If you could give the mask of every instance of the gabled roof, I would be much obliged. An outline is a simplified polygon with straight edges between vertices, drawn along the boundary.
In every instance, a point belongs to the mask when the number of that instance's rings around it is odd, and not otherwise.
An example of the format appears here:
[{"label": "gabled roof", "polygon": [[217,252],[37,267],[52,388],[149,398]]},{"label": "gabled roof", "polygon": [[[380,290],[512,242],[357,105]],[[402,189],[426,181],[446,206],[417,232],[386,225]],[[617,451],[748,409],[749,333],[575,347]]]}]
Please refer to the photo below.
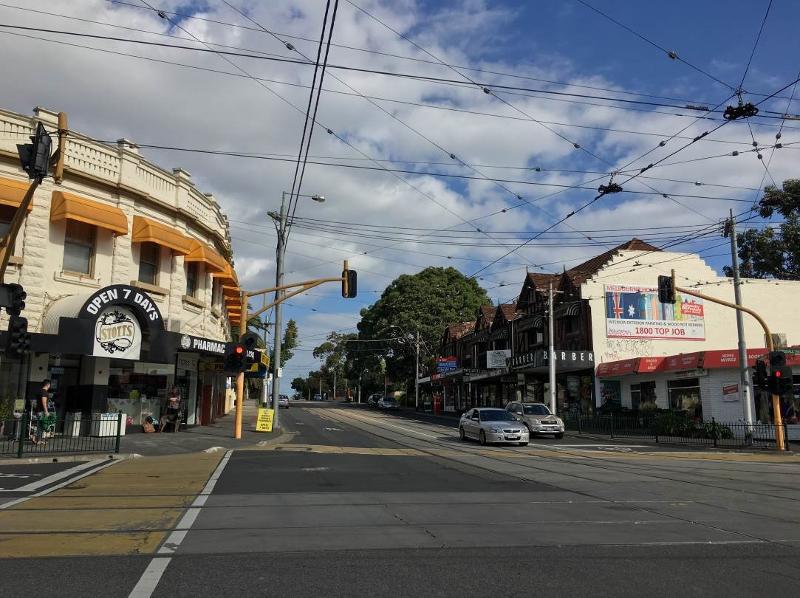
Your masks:
[{"label": "gabled roof", "polygon": [[510,303],[498,305],[494,313],[494,318],[492,324],[492,328],[498,327],[516,318],[516,310],[517,302],[515,301]]},{"label": "gabled roof", "polygon": [[636,238],[634,238],[604,253],[594,257],[566,271],[566,273],[574,285],[578,286],[593,276],[605,266],[618,252],[627,250],[652,252],[662,250]]},{"label": "gabled roof", "polygon": [[547,289],[551,281],[556,285],[560,275],[555,274],[532,272],[528,272],[526,276],[527,280],[531,282],[537,290]]},{"label": "gabled roof", "polygon": [[483,305],[479,307],[475,323],[475,330],[482,328],[486,328],[490,327],[494,319],[496,307],[489,305]]},{"label": "gabled roof", "polygon": [[448,326],[445,331],[443,344],[457,340],[468,334],[474,330],[475,324],[474,320],[455,324]]}]

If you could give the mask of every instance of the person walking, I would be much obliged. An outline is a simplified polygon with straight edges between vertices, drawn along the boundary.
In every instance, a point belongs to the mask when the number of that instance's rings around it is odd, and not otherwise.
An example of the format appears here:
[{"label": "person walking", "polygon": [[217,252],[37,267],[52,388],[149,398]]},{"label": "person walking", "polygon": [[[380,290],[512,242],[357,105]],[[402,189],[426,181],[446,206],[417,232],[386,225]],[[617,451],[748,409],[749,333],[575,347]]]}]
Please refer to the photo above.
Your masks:
[{"label": "person walking", "polygon": [[[41,427],[39,423],[46,415],[49,419],[49,392],[51,384],[50,379],[44,379],[40,388],[31,400],[28,412],[29,416],[29,438],[33,444],[38,444],[44,435],[44,429],[40,436],[39,432]],[[33,425],[34,417],[37,422],[36,426]]]}]

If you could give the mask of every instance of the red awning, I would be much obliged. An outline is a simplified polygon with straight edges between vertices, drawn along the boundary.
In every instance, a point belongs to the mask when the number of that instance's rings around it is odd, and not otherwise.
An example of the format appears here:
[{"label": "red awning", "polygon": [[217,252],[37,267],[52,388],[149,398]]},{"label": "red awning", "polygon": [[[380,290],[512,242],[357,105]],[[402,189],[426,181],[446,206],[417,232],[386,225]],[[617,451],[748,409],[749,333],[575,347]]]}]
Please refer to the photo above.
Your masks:
[{"label": "red awning", "polygon": [[682,354],[666,357],[663,363],[659,369],[659,371],[672,371],[691,370],[700,368],[702,363],[702,359],[705,352],[700,351],[686,354]]},{"label": "red awning", "polygon": [[664,357],[639,357],[636,369],[636,373],[649,373],[657,371],[660,369],[666,358]]},{"label": "red awning", "polygon": [[635,372],[636,365],[639,358],[630,359],[608,362],[599,364],[596,371],[596,375],[599,377],[614,377],[621,376]]}]

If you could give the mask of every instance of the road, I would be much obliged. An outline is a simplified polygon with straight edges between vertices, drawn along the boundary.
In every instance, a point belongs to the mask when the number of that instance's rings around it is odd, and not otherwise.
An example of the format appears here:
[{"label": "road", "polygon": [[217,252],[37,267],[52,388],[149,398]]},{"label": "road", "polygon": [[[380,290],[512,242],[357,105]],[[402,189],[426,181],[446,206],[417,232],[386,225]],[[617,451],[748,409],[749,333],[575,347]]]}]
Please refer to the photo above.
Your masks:
[{"label": "road", "polygon": [[[286,434],[279,442],[216,454],[179,455],[163,476],[143,459],[115,465],[82,480],[83,484],[0,511],[0,554],[15,557],[0,560],[0,578],[7,596],[43,586],[36,576],[45,571],[60,596],[307,596],[469,596],[473,595],[642,596],[757,596],[769,591],[795,596],[800,589],[800,457],[770,454],[719,453],[586,441],[541,439],[526,447],[486,447],[458,441],[454,428],[343,405],[303,404],[281,412]],[[24,517],[57,508],[74,523],[34,528]],[[94,528],[80,528],[80,509],[91,510]],[[148,470],[157,484],[147,487]],[[3,525],[13,527],[14,534],[3,534]],[[46,539],[30,543],[37,533]]]}]

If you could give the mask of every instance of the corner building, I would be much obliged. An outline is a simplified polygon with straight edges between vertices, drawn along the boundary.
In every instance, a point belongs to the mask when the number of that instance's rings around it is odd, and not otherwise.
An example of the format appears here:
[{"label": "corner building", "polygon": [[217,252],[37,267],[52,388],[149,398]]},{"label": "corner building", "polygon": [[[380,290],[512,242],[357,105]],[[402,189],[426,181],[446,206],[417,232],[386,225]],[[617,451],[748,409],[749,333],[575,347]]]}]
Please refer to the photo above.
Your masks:
[{"label": "corner building", "polygon": [[[228,384],[221,367],[233,319],[238,317],[238,281],[233,267],[228,222],[213,196],[197,190],[188,172],[178,168],[168,172],[142,158],[134,143],[121,139],[115,147],[69,132],[63,184],[56,186],[50,177],[39,186],[18,237],[4,282],[21,284],[27,292],[25,315],[31,335],[31,353],[19,361],[0,354],[0,400],[16,399],[15,408],[49,377],[58,414],[124,411],[129,425],[138,425],[148,415],[158,418],[171,385],[181,388],[184,424],[207,424],[229,409]],[[37,107],[32,117],[0,110],[0,231],[6,230],[28,187],[29,181],[19,166],[16,143],[26,143],[40,120],[50,132],[57,128],[57,114]],[[0,344],[5,347],[8,316],[0,315]]]}]

